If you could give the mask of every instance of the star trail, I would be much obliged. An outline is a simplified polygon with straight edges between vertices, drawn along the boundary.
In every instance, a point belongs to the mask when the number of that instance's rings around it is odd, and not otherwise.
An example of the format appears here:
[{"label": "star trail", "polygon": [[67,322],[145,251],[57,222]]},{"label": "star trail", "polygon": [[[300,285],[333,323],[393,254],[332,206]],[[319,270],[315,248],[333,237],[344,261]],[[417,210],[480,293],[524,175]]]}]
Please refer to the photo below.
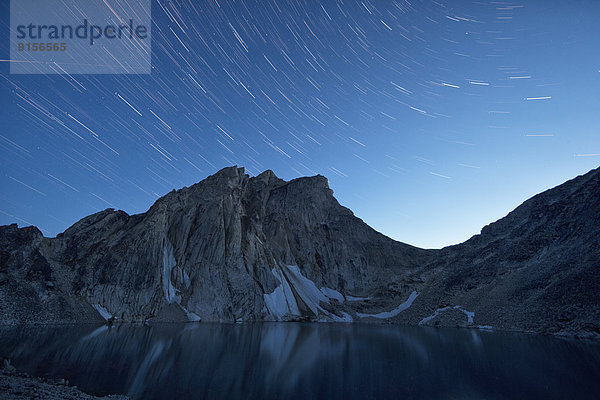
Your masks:
[{"label": "star trail", "polygon": [[399,240],[424,247],[437,247],[462,241],[534,194],[598,166],[600,159],[600,28],[600,1],[348,1],[225,1],[161,0],[152,2],[152,73],[148,75],[10,75],[9,70],[9,2],[1,4],[0,119],[0,224],[37,225],[45,235],[52,237],[86,215],[110,207],[134,213],[143,212],[159,197],[174,189],[189,186],[228,165],[244,166],[251,176],[270,168],[283,179],[318,174],[327,176],[338,200],[379,231]]}]

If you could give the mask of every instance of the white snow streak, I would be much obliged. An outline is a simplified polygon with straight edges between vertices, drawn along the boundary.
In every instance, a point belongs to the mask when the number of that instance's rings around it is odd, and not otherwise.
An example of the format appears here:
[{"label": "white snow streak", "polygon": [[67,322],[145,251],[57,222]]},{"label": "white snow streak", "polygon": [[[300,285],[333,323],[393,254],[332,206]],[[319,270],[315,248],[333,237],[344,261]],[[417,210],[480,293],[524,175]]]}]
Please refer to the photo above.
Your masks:
[{"label": "white snow streak", "polygon": [[96,309],[101,316],[107,321],[113,317],[111,313],[105,308],[99,304],[93,304],[94,309]]},{"label": "white snow streak", "polygon": [[315,316],[323,315],[336,322],[352,322],[352,317],[343,311],[341,317],[325,310],[320,306],[321,302],[329,304],[331,299],[335,299],[341,302],[344,302],[344,296],[336,290],[325,287],[318,289],[314,282],[302,275],[297,265],[291,265],[273,269],[272,272],[280,284],[272,293],[263,295],[267,310],[275,319],[282,320],[285,315],[302,316],[298,306],[297,298],[310,309]]},{"label": "white snow streak", "polygon": [[340,303],[344,302],[344,296],[340,293],[337,291],[333,289],[325,287],[321,287],[320,291],[327,297],[330,299],[335,299],[339,301]]},{"label": "white snow streak", "polygon": [[419,323],[419,325],[422,325],[430,321],[435,318],[441,313],[449,309],[451,307],[443,307],[445,308],[440,308],[435,311],[434,314],[431,315],[422,319]]},{"label": "white snow streak", "polygon": [[184,311],[190,322],[200,322],[201,320],[201,318],[196,314],[187,310],[188,309],[180,305],[181,309]]},{"label": "white snow streak", "polygon": [[265,303],[270,314],[280,321],[285,314],[300,315],[296,301],[290,286],[288,282],[285,278],[281,269],[275,268],[271,271],[281,285],[276,288],[272,294],[264,294]]},{"label": "white snow streak", "polygon": [[358,297],[347,295],[345,297],[347,302],[348,301],[364,301],[371,300],[371,297]]},{"label": "white snow streak", "polygon": [[285,276],[298,295],[311,310],[315,316],[318,315],[318,311],[322,308],[318,305],[322,302],[329,303],[328,299],[316,286],[314,282],[302,275],[298,267],[293,265],[287,267],[287,271],[283,269]]},{"label": "white snow streak", "polygon": [[[271,294],[264,294],[264,300],[268,311],[271,315],[279,320],[286,314],[293,314],[290,309],[290,305],[289,305],[284,292],[283,285],[279,285]],[[294,304],[295,306],[295,299]]]},{"label": "white snow streak", "polygon": [[372,317],[376,318],[381,319],[393,318],[399,314],[403,311],[409,308],[417,297],[418,293],[414,290],[409,296],[407,300],[391,311],[378,313],[379,314],[373,314],[357,313],[357,316],[363,318],[368,317]]},{"label": "white snow streak", "polygon": [[476,312],[472,312],[465,310],[461,305],[457,305],[453,307],[449,306],[437,309],[433,314],[429,316],[422,319],[419,323],[419,325],[422,325],[427,323],[435,318],[442,313],[450,309],[457,309],[464,313],[467,317],[468,322],[469,324],[473,324],[473,320]]},{"label": "white snow streak", "polygon": [[167,243],[163,249],[163,258],[162,281],[163,291],[166,299],[169,304],[176,302],[178,304],[181,300],[181,296],[176,294],[177,290],[173,285],[171,281],[171,273],[173,269],[176,265],[176,261],[173,254],[173,247],[167,239]]},{"label": "white snow streak", "polygon": [[468,323],[471,324],[473,323],[473,319],[475,314],[474,312],[470,312],[461,308],[459,309],[466,315],[468,319]]},{"label": "white snow streak", "polygon": [[328,313],[328,316],[335,322],[353,322],[353,320],[352,316],[347,313],[342,311],[342,317],[340,317],[334,314],[330,313]]}]

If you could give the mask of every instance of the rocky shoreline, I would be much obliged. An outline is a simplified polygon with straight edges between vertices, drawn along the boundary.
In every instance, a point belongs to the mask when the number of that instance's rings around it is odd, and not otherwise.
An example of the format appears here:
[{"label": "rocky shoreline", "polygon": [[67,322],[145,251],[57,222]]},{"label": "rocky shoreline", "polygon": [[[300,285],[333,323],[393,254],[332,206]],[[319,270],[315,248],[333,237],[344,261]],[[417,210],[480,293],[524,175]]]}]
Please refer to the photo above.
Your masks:
[{"label": "rocky shoreline", "polygon": [[61,379],[56,380],[43,378],[33,377],[25,373],[19,371],[12,365],[8,359],[3,359],[0,368],[0,391],[2,400],[28,400],[33,399],[56,400],[96,400],[100,399],[107,400],[128,400],[128,396],[116,395],[111,395],[103,397],[99,397],[87,394],[83,392],[75,386],[70,386],[68,381]]}]

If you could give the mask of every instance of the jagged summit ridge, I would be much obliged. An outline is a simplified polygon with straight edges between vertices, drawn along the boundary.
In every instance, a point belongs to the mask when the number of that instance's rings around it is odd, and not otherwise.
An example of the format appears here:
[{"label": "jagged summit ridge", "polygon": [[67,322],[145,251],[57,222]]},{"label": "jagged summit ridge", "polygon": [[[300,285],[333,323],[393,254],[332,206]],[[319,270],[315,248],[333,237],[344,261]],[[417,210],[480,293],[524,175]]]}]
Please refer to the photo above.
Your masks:
[{"label": "jagged summit ridge", "polygon": [[[357,296],[373,291],[395,271],[411,265],[411,259],[426,252],[393,241],[374,231],[336,201],[325,177],[319,176],[294,179],[288,182],[280,179],[270,170],[250,179],[243,168],[228,167],[192,186],[171,192],[159,199],[146,213],[130,216],[121,211],[105,210],[82,219],[54,239],[38,237],[29,244],[31,252],[39,253],[54,273],[64,277],[60,290],[49,291],[49,296],[82,298],[94,308],[100,308],[124,321],[197,318],[221,321],[303,318],[346,318],[332,305],[326,312],[311,292],[313,287],[334,288],[336,292]],[[309,290],[302,293],[297,283],[284,297],[285,304],[297,303],[288,314],[273,313],[264,300],[283,284],[289,285],[290,279],[300,282],[313,282]],[[29,296],[38,299],[45,281],[28,283]],[[49,318],[62,318],[51,306]],[[297,267],[295,275],[288,272]]]}]

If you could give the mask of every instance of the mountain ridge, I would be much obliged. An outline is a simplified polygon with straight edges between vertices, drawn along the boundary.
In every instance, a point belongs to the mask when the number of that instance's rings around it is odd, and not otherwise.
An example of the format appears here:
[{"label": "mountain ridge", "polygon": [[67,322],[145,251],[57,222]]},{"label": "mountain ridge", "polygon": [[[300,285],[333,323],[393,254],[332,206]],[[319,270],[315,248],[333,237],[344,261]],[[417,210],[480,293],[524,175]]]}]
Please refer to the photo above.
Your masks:
[{"label": "mountain ridge", "polygon": [[[264,320],[379,321],[425,325],[486,327],[570,335],[595,336],[600,334],[598,302],[599,241],[595,239],[600,221],[600,168],[532,197],[507,215],[464,242],[438,250],[422,249],[396,241],[376,231],[336,200],[325,176],[301,177],[285,182],[269,170],[250,178],[242,167],[228,167],[189,187],[174,190],[161,197],[144,213],[132,215],[109,208],[81,219],[55,238],[45,238],[36,227],[17,228],[16,224],[0,227],[0,323],[91,322],[107,318],[125,321],[243,321]],[[566,278],[563,289],[551,276]],[[552,305],[538,304],[550,300]]]}]

